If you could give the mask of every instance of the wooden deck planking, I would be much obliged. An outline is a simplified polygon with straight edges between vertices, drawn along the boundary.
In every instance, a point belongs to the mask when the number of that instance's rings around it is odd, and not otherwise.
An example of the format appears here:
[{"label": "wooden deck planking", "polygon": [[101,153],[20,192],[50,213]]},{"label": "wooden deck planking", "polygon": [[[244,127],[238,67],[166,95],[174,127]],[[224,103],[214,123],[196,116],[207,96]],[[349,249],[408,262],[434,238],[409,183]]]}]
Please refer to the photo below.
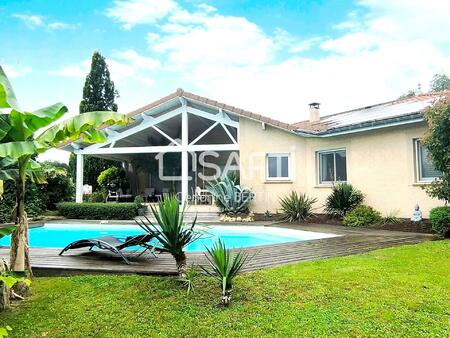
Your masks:
[{"label": "wooden deck planking", "polygon": [[[394,246],[419,243],[423,241],[434,240],[435,236],[420,234],[370,230],[351,230],[334,226],[320,226],[308,227],[296,226],[297,229],[318,231],[339,234],[341,237],[277,244],[243,249],[253,257],[251,261],[244,266],[244,271],[248,271],[305,261],[363,253],[372,250]],[[128,253],[127,256],[133,264],[128,265],[118,256],[108,252],[89,252],[85,250],[74,250],[66,252],[64,256],[58,256],[60,249],[44,248],[31,248],[30,252],[31,262],[35,276],[86,274],[99,273],[161,275],[172,275],[176,273],[176,267],[173,258],[168,254],[159,254],[157,258],[148,255],[138,258],[133,254]],[[188,263],[206,266],[207,262],[203,253],[195,252],[187,252]],[[8,248],[0,248],[0,257],[7,258],[9,254]]]}]

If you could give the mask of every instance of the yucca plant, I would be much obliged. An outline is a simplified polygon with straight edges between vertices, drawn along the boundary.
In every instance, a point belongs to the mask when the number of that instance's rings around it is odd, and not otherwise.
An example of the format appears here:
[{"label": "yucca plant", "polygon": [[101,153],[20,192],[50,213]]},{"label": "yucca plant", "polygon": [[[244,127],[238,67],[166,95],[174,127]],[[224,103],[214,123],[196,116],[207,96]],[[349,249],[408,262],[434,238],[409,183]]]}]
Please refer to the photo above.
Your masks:
[{"label": "yucca plant", "polygon": [[288,222],[303,221],[309,218],[313,215],[313,205],[317,200],[317,198],[310,198],[305,194],[299,194],[298,195],[296,191],[292,191],[289,195],[283,198],[280,198],[280,206],[283,214],[281,219]]},{"label": "yucca plant", "polygon": [[196,284],[196,280],[199,274],[197,267],[193,264],[186,270],[186,276],[180,279],[184,286],[186,287],[187,291],[187,295],[189,295],[191,291],[193,291]]},{"label": "yucca plant", "polygon": [[206,273],[215,278],[220,282],[222,290],[221,304],[227,307],[231,304],[233,282],[243,266],[249,258],[248,253],[241,251],[234,253],[229,249],[227,249],[224,242],[220,239],[210,248],[207,248],[207,253],[205,253],[207,259],[211,266],[211,270],[201,267]]},{"label": "yucca plant", "polygon": [[398,209],[394,209],[387,213],[383,218],[383,224],[387,225],[390,224],[397,224],[401,222],[400,218],[398,218],[398,215],[400,211]]},{"label": "yucca plant", "polygon": [[238,177],[234,174],[230,174],[222,177],[214,182],[209,184],[207,188],[210,193],[215,197],[217,205],[218,205],[222,212],[228,215],[235,215],[248,212],[248,207],[253,197],[253,194],[249,188],[242,186],[238,183]]},{"label": "yucca plant", "polygon": [[325,209],[326,213],[330,216],[334,216],[343,217],[349,211],[353,209],[364,201],[364,194],[360,191],[354,188],[351,184],[345,183],[340,183],[333,186],[331,194],[327,197],[325,205]]},{"label": "yucca plant", "polygon": [[184,248],[201,237],[202,233],[195,231],[196,219],[189,225],[184,223],[185,206],[180,209],[180,204],[178,200],[175,196],[166,194],[158,203],[158,207],[151,205],[149,206],[156,221],[156,225],[145,216],[146,222],[142,219],[136,222],[147,232],[157,239],[161,245],[161,250],[171,254],[176,262],[178,273],[181,278],[186,278],[187,259]]}]

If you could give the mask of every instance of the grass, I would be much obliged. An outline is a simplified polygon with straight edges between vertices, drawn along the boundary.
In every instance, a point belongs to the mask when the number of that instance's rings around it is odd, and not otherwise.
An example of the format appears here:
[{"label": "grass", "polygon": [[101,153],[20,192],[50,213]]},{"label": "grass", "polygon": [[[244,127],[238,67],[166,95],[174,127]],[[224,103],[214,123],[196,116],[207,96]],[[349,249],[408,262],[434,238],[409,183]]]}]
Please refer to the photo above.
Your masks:
[{"label": "grass", "polygon": [[11,337],[92,337],[203,336],[391,336],[417,337],[450,336],[450,240],[380,250],[360,255],[297,264],[250,273],[238,277],[233,302],[229,310],[219,307],[220,288],[209,278],[202,278],[189,296],[176,279],[168,277],[121,276],[83,276],[60,278],[36,278],[33,282],[34,296],[16,306],[12,312],[0,314],[0,324],[13,326]]}]

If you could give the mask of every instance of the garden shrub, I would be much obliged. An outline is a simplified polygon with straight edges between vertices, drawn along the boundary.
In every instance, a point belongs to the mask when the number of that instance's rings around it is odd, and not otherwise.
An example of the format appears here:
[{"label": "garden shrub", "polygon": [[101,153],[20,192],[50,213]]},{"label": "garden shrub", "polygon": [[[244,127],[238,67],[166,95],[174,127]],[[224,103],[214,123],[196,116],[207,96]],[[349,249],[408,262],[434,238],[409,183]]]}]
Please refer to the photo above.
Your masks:
[{"label": "garden shrub", "polygon": [[105,202],[107,194],[105,191],[96,191],[92,193],[91,198],[91,202],[96,203],[100,203]]},{"label": "garden shrub", "polygon": [[299,195],[296,191],[292,191],[289,195],[285,197],[280,199],[280,204],[283,215],[281,219],[284,221],[291,222],[299,221],[309,219],[313,214],[313,204],[318,200],[315,198],[311,198],[304,194]]},{"label": "garden shrub", "polygon": [[436,232],[446,237],[450,237],[450,206],[444,206],[440,207],[433,208],[430,212],[429,218],[432,225],[432,229]]},{"label": "garden shrub", "polygon": [[57,208],[61,216],[71,219],[82,219],[105,220],[133,220],[137,215],[138,209],[135,203],[84,203],[65,202],[57,204]]},{"label": "garden shrub", "polygon": [[63,164],[55,162],[43,162],[43,167],[46,183],[39,185],[38,186],[42,194],[41,194],[47,210],[56,210],[56,204],[62,202],[74,200],[73,199],[75,191],[75,187],[66,167]]},{"label": "garden shrub", "polygon": [[138,208],[141,208],[142,206],[145,202],[144,197],[142,195],[138,195],[134,198],[134,202]]},{"label": "garden shrub", "polygon": [[382,221],[382,217],[381,213],[369,206],[363,205],[359,205],[350,211],[344,216],[343,220],[343,224],[347,226],[355,227],[359,227],[376,224]]},{"label": "garden shrub", "polygon": [[117,189],[121,188],[124,192],[129,186],[128,180],[125,172],[122,168],[114,167],[110,167],[100,173],[97,180],[100,187],[106,190],[109,189]]},{"label": "garden shrub", "polygon": [[364,194],[360,191],[354,188],[351,184],[345,183],[340,183],[333,186],[331,194],[327,197],[325,205],[325,212],[330,216],[337,216],[342,217],[348,212],[363,202],[364,198]]},{"label": "garden shrub", "polygon": [[[40,190],[37,185],[31,182],[26,182],[25,203],[25,210],[28,217],[35,217],[41,215],[45,209],[45,205],[44,201],[43,194]],[[0,223],[8,223],[12,221],[12,213],[15,207],[16,203],[16,189],[15,182],[11,181],[4,181],[4,192],[0,201]]]}]

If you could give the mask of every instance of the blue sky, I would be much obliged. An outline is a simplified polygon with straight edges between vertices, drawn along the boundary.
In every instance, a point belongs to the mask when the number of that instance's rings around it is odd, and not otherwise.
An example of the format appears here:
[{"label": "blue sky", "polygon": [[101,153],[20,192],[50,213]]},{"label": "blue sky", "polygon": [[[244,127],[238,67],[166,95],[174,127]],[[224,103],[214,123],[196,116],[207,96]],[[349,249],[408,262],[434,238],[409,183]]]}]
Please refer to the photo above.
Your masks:
[{"label": "blue sky", "polygon": [[179,87],[211,98],[289,122],[306,119],[308,102],[317,101],[322,103],[322,113],[327,114],[392,99],[420,84],[426,91],[430,78],[437,72],[450,73],[450,22],[447,15],[450,11],[450,1],[396,0],[313,1],[147,0],[10,1],[4,0],[0,4],[0,62],[10,77],[24,108],[32,110],[57,101],[65,102],[72,113],[77,113],[83,84],[92,51],[99,48],[107,60],[120,97],[118,101],[120,111],[127,112],[170,93]]}]

